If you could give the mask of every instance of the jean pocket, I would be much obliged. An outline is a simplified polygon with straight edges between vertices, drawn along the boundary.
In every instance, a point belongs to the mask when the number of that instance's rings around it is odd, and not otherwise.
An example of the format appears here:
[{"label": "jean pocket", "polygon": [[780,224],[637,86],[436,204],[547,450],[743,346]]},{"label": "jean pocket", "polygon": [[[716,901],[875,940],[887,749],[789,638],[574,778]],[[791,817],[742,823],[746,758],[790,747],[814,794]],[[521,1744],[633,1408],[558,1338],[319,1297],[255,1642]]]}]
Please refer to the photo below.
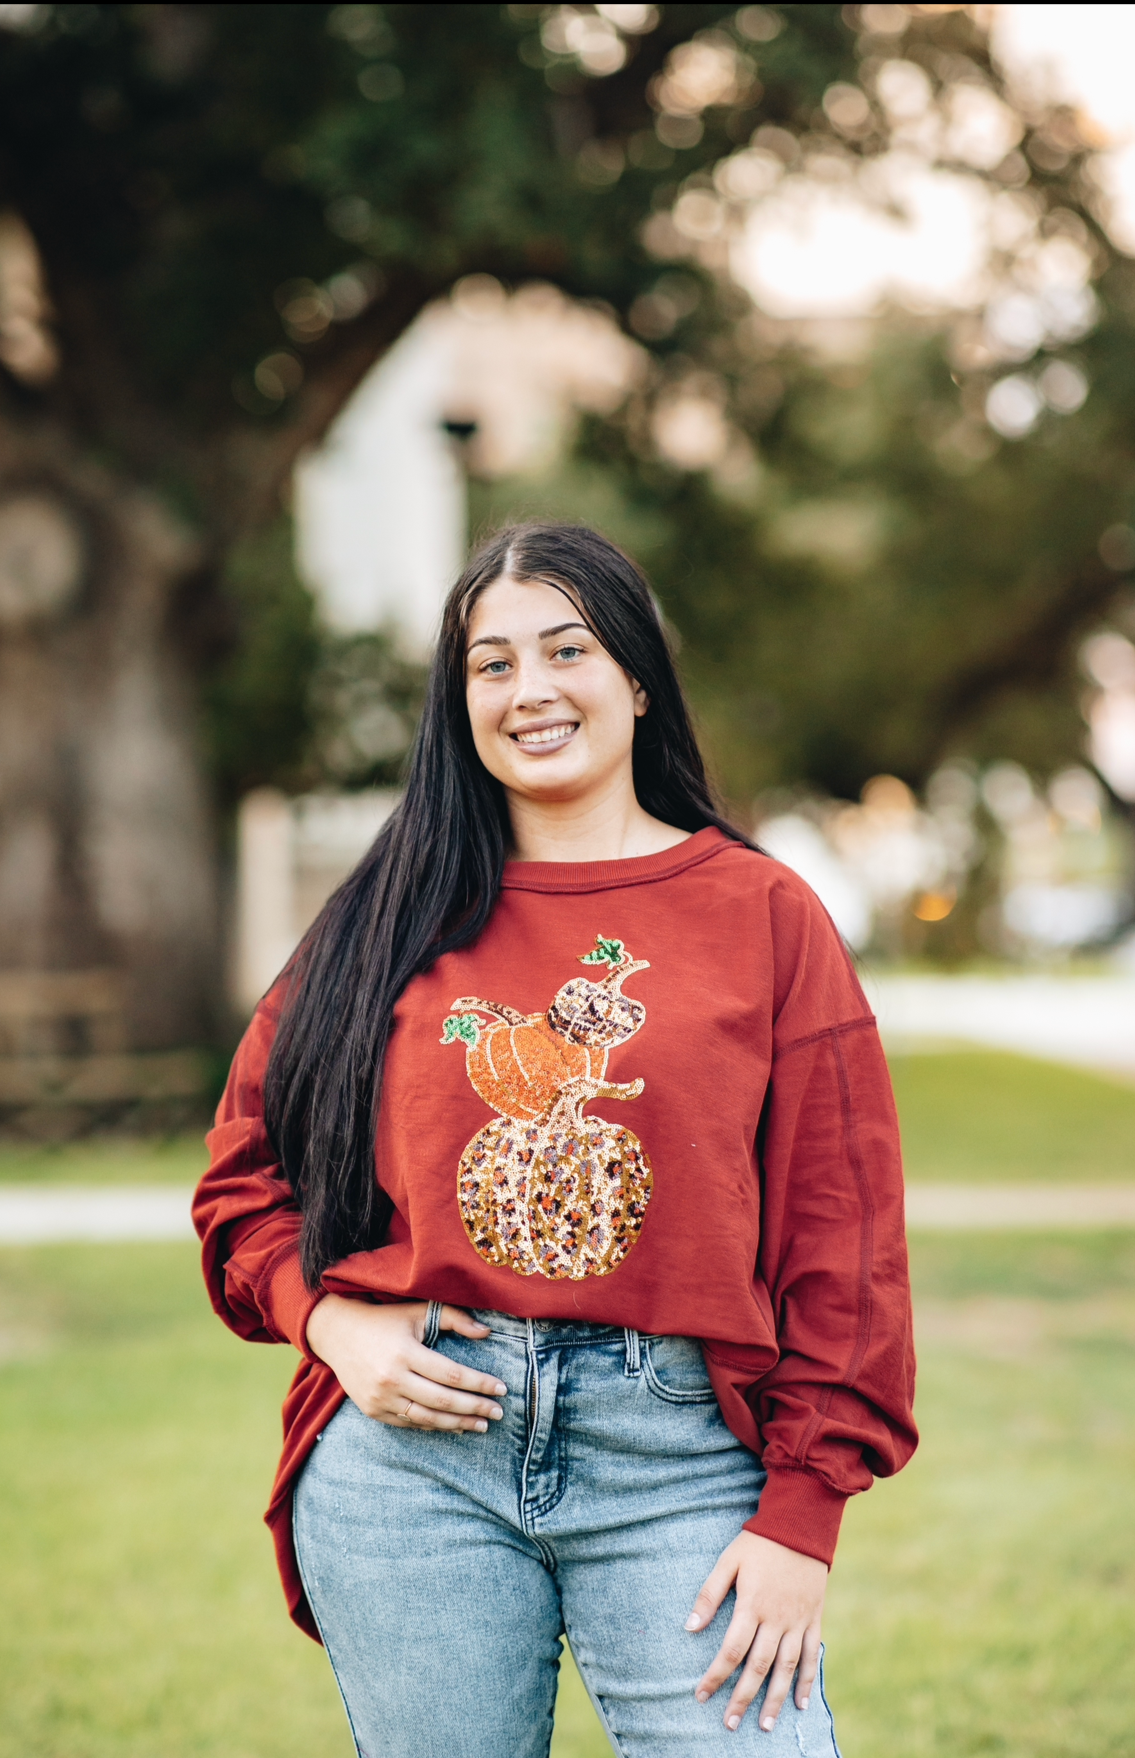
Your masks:
[{"label": "jean pocket", "polygon": [[715,1394],[707,1370],[700,1343],[695,1339],[678,1336],[653,1336],[642,1338],[642,1366],[644,1378],[651,1391],[664,1400],[674,1403],[710,1403],[715,1401]]}]

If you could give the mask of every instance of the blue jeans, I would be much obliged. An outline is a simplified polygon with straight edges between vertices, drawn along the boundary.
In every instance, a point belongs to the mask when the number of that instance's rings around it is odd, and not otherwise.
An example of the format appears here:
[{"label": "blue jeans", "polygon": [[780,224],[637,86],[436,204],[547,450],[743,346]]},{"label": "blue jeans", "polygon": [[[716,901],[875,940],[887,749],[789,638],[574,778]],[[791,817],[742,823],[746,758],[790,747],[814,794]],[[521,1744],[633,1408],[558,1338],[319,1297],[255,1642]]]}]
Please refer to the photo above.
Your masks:
[{"label": "blue jeans", "polygon": [[560,1637],[564,1632],[614,1751],[630,1758],[679,1758],[725,1752],[777,1758],[839,1758],[821,1678],[802,1714],[789,1697],[772,1734],[758,1728],[759,1696],[736,1734],[722,1725],[731,1683],[701,1706],[693,1694],[730,1621],[732,1594],[708,1630],[691,1634],[682,1627],[706,1575],[756,1507],[766,1474],[723,1422],[697,1342],[590,1324],[523,1320],[493,1312],[478,1312],[493,1334],[479,1342],[437,1332],[434,1306],[425,1340],[461,1364],[500,1378],[509,1388],[504,1417],[483,1436],[393,1428],[366,1417],[348,1400],[329,1423],[303,1471],[295,1494],[293,1531],[304,1584],[339,1684],[361,1758],[546,1758],[552,1729]]}]

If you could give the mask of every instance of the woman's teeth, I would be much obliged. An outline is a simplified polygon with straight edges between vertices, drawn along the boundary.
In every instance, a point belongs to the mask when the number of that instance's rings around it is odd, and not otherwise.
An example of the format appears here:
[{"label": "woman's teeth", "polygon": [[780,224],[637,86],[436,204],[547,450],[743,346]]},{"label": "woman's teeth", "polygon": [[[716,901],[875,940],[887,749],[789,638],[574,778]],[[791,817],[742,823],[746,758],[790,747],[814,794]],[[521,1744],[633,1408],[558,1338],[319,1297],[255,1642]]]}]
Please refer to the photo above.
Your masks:
[{"label": "woman's teeth", "polygon": [[528,746],[536,746],[559,741],[576,729],[576,723],[564,723],[558,726],[546,728],[530,732],[521,732],[513,735],[517,743]]}]

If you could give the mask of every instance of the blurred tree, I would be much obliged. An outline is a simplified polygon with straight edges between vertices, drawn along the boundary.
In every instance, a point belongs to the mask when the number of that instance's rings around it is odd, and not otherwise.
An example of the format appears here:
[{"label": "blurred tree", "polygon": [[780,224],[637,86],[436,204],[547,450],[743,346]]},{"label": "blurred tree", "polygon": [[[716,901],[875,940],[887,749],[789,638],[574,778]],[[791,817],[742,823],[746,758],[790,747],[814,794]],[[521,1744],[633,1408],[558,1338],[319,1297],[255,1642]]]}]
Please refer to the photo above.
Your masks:
[{"label": "blurred tree", "polygon": [[[1077,645],[1094,624],[1135,612],[1135,264],[1110,242],[1090,123],[1057,105],[1024,102],[1009,90],[973,7],[860,6],[842,12],[856,36],[857,72],[826,89],[822,105],[771,130],[678,187],[653,241],[667,261],[630,323],[651,342],[658,365],[649,388],[614,421],[581,428],[576,466],[558,481],[481,484],[475,510],[485,523],[518,508],[597,516],[644,556],[682,641],[682,657],[728,793],[742,811],[761,789],[802,782],[847,798],[881,770],[918,785],[945,755],[1011,756],[1038,770],[1084,759]],[[781,174],[847,185],[895,152],[970,180],[986,203],[992,246],[984,309],[920,316],[894,307],[865,324],[773,323],[722,285],[714,301],[695,276],[724,271],[732,227],[745,224],[752,194]],[[984,120],[975,138],[958,119]]]},{"label": "blurred tree", "polygon": [[[625,313],[650,292],[658,272],[639,229],[674,198],[675,178],[712,165],[763,118],[802,127],[832,81],[853,71],[853,38],[835,6],[745,7],[690,5],[591,8],[467,5],[67,5],[8,6],[0,15],[0,968],[113,964],[128,974],[133,1041],[152,1046],[206,1035],[216,1014],[216,866],[193,675],[203,658],[219,671],[209,689],[204,740],[226,793],[302,767],[300,703],[316,663],[309,608],[271,556],[295,456],[318,439],[368,369],[426,303],[467,273],[546,278]],[[666,112],[657,91],[677,52],[695,99]],[[377,672],[355,652],[321,686],[324,701]],[[372,742],[349,773],[381,763]]]},{"label": "blurred tree", "polygon": [[[952,748],[1053,763],[1078,752],[1074,646],[1092,620],[1116,612],[1133,562],[1135,268],[1109,243],[1085,125],[1059,107],[1015,108],[972,8],[886,6],[26,6],[0,10],[0,968],[115,964],[132,978],[133,1039],[153,1045],[207,1034],[218,984],[212,805],[262,781],[386,779],[417,686],[378,637],[327,646],[287,559],[281,512],[296,455],[320,437],[365,373],[425,304],[466,274],[545,279],[609,306],[654,353],[653,379],[617,419],[583,428],[578,460],[553,491],[501,484],[481,497],[482,515],[541,499],[624,533],[654,571],[733,800],[800,778],[845,795],[880,768],[916,782]],[[766,321],[727,279],[729,233],[776,169],[851,179],[895,148],[975,180],[999,203],[991,277],[1004,308],[947,320],[893,312],[857,353],[817,347],[815,330]],[[1043,279],[1053,250],[1081,254],[1094,288],[1063,321]],[[1009,149],[975,152],[962,121],[993,103]]]}]

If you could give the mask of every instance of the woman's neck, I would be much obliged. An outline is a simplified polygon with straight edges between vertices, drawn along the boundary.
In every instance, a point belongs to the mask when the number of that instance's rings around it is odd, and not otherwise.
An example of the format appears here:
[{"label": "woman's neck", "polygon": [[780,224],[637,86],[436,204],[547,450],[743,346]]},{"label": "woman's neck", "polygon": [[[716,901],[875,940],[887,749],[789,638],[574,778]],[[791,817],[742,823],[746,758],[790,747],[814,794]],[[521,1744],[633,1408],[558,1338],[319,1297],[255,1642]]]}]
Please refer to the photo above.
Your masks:
[{"label": "woman's neck", "polygon": [[645,812],[632,792],[618,789],[602,797],[576,801],[539,801],[509,793],[508,802],[512,833],[511,859],[523,862],[598,862],[638,857],[658,853],[687,840],[690,833],[664,823]]}]

